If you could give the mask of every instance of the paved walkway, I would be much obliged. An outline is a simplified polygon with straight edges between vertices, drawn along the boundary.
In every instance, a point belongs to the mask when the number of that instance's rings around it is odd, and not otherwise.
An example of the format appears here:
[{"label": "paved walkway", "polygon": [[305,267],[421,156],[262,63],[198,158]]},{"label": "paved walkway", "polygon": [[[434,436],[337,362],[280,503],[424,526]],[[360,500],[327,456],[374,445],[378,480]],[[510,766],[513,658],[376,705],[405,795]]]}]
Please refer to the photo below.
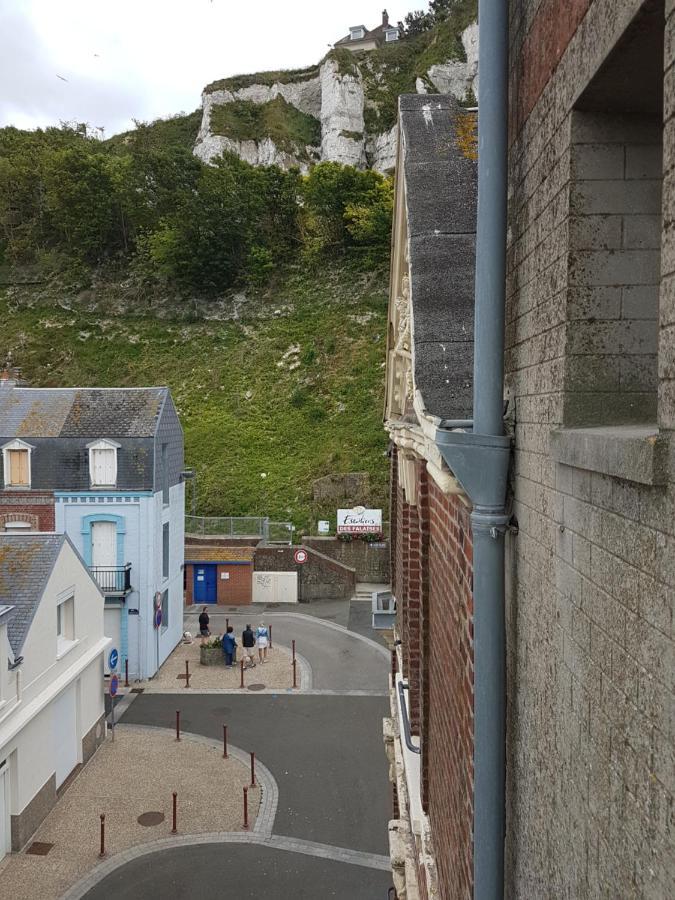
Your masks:
[{"label": "paved walkway", "polygon": [[[243,787],[249,783],[248,757],[231,747],[228,760],[222,758],[222,744],[201,739],[176,741],[173,731],[131,727],[126,725],[116,727],[115,741],[107,740],[79,775],[41,825],[32,840],[52,845],[47,855],[12,854],[0,865],[0,896],[20,900],[54,900],[61,897],[66,889],[99,863],[100,813],[106,815],[106,850],[113,856],[136,846],[167,837],[172,829],[172,790],[178,793],[177,820],[179,833],[196,835],[206,832],[240,831],[242,827]],[[255,824],[258,813],[260,789],[249,790],[250,821]],[[267,781],[267,796],[273,800],[276,788],[266,772],[259,771],[258,780]],[[137,817],[149,812],[161,814],[153,825],[140,825]],[[272,814],[267,803],[260,825],[270,827]]]}]

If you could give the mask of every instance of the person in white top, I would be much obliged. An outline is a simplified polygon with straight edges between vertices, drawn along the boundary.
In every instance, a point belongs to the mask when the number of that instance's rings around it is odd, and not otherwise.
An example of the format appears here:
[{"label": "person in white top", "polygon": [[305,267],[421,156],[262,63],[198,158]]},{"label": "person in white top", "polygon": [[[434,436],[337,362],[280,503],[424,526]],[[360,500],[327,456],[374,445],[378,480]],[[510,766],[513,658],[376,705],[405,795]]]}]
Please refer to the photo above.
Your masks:
[{"label": "person in white top", "polygon": [[261,621],[256,631],[256,637],[259,659],[260,664],[266,662],[267,654],[267,649],[269,642],[269,634],[268,629],[264,623]]}]

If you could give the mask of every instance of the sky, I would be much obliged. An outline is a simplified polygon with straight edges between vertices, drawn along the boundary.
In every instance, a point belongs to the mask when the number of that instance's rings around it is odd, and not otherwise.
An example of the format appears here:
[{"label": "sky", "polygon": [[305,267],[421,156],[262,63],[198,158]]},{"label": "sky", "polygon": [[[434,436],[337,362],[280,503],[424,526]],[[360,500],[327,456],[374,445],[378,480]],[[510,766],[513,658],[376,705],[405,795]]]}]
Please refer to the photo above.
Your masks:
[{"label": "sky", "polygon": [[[298,68],[316,63],[336,40],[347,34],[349,26],[362,24],[371,29],[381,22],[383,0],[341,0],[337,4],[323,0],[162,0],[0,0],[0,125],[34,128],[66,122],[85,122],[109,135],[132,128],[134,119],[146,121],[197,109],[204,85],[221,77],[269,69]],[[413,0],[409,5],[388,5],[390,21],[397,22],[409,9],[427,4]]]}]

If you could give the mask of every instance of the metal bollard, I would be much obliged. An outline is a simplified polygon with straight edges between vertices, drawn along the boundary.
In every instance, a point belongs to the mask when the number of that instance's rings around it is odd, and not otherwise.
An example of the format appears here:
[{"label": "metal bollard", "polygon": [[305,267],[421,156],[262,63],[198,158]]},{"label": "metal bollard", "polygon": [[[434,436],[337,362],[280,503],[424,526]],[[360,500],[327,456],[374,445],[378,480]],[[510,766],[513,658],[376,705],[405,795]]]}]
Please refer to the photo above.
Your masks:
[{"label": "metal bollard", "polygon": [[180,735],[180,711],[176,709],[176,740],[179,741],[181,740]]},{"label": "metal bollard", "polygon": [[99,857],[102,858],[106,856],[105,847],[105,814],[100,814],[100,850]]},{"label": "metal bollard", "polygon": [[248,787],[244,786],[243,788],[244,806],[244,819],[243,826],[244,830],[248,830],[249,826],[248,819]]},{"label": "metal bollard", "polygon": [[251,778],[251,782],[250,787],[256,787],[255,772],[255,753],[250,751]]},{"label": "metal bollard", "polygon": [[296,661],[294,658],[292,662],[293,672],[293,689],[297,688],[297,678]]},{"label": "metal bollard", "polygon": [[272,627],[270,624],[269,629],[269,649],[271,650],[273,649],[272,632]]},{"label": "metal bollard", "polygon": [[227,746],[227,725],[223,724],[223,758],[228,759]]},{"label": "metal bollard", "polygon": [[189,683],[190,679],[189,664],[189,660],[185,659],[185,688],[189,688],[190,684]]},{"label": "metal bollard", "polygon": [[225,631],[226,633],[229,626],[229,619],[230,618],[226,617],[226,627]]},{"label": "metal bollard", "polygon": [[128,673],[129,672],[128,659],[129,658],[125,659],[125,681],[124,685],[125,687],[129,687]]},{"label": "metal bollard", "polygon": [[172,828],[171,833],[176,835],[177,831],[177,793],[175,790],[172,794]]},{"label": "metal bollard", "polygon": [[245,687],[244,680],[244,661],[243,658],[240,662],[240,688],[244,688]]},{"label": "metal bollard", "polygon": [[296,656],[296,642],[293,638],[292,643],[292,657],[294,662],[295,662]]}]

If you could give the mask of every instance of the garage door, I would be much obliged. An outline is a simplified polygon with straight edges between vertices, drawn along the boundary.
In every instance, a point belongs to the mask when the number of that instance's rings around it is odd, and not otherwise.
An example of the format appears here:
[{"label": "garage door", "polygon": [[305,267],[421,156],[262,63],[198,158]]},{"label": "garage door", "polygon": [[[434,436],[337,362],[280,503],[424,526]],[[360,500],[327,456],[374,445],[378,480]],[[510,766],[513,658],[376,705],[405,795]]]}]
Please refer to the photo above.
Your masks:
[{"label": "garage door", "polygon": [[76,695],[76,685],[72,684],[57,697],[52,706],[53,714],[53,724],[54,746],[56,761],[56,784],[57,790],[77,765],[79,760],[77,724]]}]

